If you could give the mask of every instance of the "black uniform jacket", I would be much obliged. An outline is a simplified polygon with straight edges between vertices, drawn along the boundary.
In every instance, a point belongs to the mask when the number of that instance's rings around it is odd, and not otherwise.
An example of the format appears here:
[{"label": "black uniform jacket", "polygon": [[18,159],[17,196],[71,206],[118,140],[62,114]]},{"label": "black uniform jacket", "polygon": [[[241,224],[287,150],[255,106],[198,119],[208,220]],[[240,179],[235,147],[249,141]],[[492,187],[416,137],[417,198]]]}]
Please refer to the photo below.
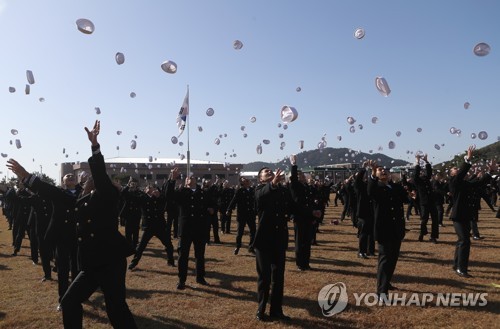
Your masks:
[{"label": "black uniform jacket", "polygon": [[196,236],[205,237],[206,234],[208,209],[210,205],[210,201],[205,196],[205,192],[198,186],[193,190],[184,186],[175,190],[175,180],[169,180],[167,183],[167,187],[166,191],[167,195],[167,200],[173,200],[177,203],[179,211],[178,224],[178,233],[180,237],[185,236]]},{"label": "black uniform jacket", "polygon": [[391,183],[388,185],[379,184],[378,179],[370,176],[368,180],[368,194],[372,199],[374,206],[374,236],[375,240],[380,242],[402,240],[405,235],[405,224],[403,204],[407,199],[407,193],[401,185]]},{"label": "black uniform jacket", "polygon": [[258,224],[253,245],[254,248],[264,251],[282,250],[287,248],[288,244],[288,228],[287,224],[289,216],[292,211],[292,199],[288,189],[279,185],[273,188],[270,182],[258,186],[255,191],[256,207],[258,218]]},{"label": "black uniform jacket", "polygon": [[484,174],[480,179],[476,179],[469,181],[465,180],[465,176],[471,167],[471,164],[464,162],[456,175],[450,178],[449,187],[453,200],[453,205],[450,218],[454,221],[460,222],[464,222],[472,220],[474,216],[474,212],[478,210],[475,207],[476,201],[474,197],[474,190],[481,187],[486,186],[491,179],[491,174]]}]

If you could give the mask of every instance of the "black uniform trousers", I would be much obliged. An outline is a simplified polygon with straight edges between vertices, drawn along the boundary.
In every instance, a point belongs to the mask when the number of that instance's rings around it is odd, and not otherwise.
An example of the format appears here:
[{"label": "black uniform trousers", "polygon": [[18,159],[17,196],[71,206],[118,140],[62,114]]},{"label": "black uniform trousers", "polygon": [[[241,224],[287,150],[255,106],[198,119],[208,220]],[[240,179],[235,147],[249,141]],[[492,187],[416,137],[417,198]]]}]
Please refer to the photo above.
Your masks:
[{"label": "black uniform trousers", "polygon": [[40,253],[41,262],[43,271],[44,272],[44,276],[46,279],[51,278],[51,266],[50,262],[53,258],[54,252],[53,247],[46,241],[45,240],[43,236],[38,236],[38,241]]},{"label": "black uniform trousers", "polygon": [[343,210],[341,214],[340,220],[342,221],[344,220],[346,216],[351,216],[351,207],[350,200],[348,196],[343,196],[343,206],[344,204]]},{"label": "black uniform trousers", "polygon": [[125,217],[125,236],[130,245],[134,247],[134,249],[137,248],[139,237],[140,222],[141,216],[139,215],[140,216],[135,216]]},{"label": "black uniform trousers", "polygon": [[178,250],[179,254],[178,261],[178,272],[179,282],[185,283],[187,277],[188,263],[191,244],[195,245],[194,246],[194,254],[196,261],[196,276],[197,280],[204,279],[205,275],[205,246],[206,242],[205,238],[205,234],[199,232],[188,234],[182,234],[179,239]]},{"label": "black uniform trousers", "polygon": [[471,228],[473,237],[480,237],[480,234],[478,226],[478,219],[479,213],[478,215],[478,210],[474,210],[473,213],[473,217],[470,222],[471,224]]},{"label": "black uniform trousers", "polygon": [[36,263],[38,263],[38,241],[36,233],[36,227],[34,224],[28,225],[27,221],[21,220],[18,224],[17,233],[14,244],[14,249],[16,252],[20,251],[23,240],[28,232],[29,239],[30,243],[30,248],[31,260]]},{"label": "black uniform trousers", "polygon": [[312,242],[314,231],[316,230],[316,226],[311,222],[305,222],[295,219],[294,227],[295,241],[295,248],[296,264],[298,267],[307,269],[310,263],[311,249]]},{"label": "black uniform trousers", "polygon": [[470,232],[471,228],[470,221],[466,221],[462,222],[454,221],[453,223],[455,231],[458,237],[456,244],[454,259],[454,267],[464,272],[468,272],[468,263],[469,259],[471,242],[470,241]]},{"label": "black uniform trousers", "polygon": [[258,276],[258,311],[261,315],[265,313],[266,305],[271,293],[270,310],[270,314],[282,314],[282,305],[284,289],[284,278],[285,266],[286,250],[281,248],[269,249],[261,249],[255,248],[256,258],[256,265]]},{"label": "black uniform trousers", "polygon": [[69,285],[69,274],[71,270],[71,272],[73,281],[77,276],[78,272],[77,265],[77,247],[75,242],[75,245],[62,242],[57,242],[55,249],[55,258],[57,266],[58,289],[59,299],[60,302],[67,290]]},{"label": "black uniform trousers", "polygon": [[176,238],[178,237],[178,212],[172,212],[167,211],[167,233],[170,237],[172,234],[172,228],[173,230],[173,237]]},{"label": "black uniform trousers", "polygon": [[120,258],[113,262],[103,267],[89,270],[82,270],[75,279],[62,299],[61,303],[64,328],[82,328],[82,316],[83,310],[81,304],[85,301],[100,287],[103,293],[105,301],[106,311],[113,328],[137,328],[135,321],[129,309],[125,299],[126,295],[125,279],[126,275],[126,258]]},{"label": "black uniform trousers", "polygon": [[400,240],[387,240],[389,241],[378,242],[378,250],[379,254],[378,259],[377,282],[377,294],[387,294],[392,277],[395,270],[399,255],[400,252],[401,242]]},{"label": "black uniform trousers", "polygon": [[338,201],[340,198],[342,205],[343,203],[344,202],[342,197],[341,194],[336,192],[335,195],[334,202],[334,206],[337,207],[338,205]]},{"label": "black uniform trousers", "polygon": [[51,270],[50,261],[52,260],[54,253],[54,249],[52,245],[47,241],[44,238],[47,228],[48,224],[39,224],[37,219],[36,231],[36,235],[38,243],[43,272],[44,272],[44,277],[48,279],[51,277]]},{"label": "black uniform trousers", "polygon": [[255,216],[251,215],[253,216],[238,216],[237,219],[237,227],[236,246],[237,248],[241,248],[242,244],[242,239],[246,225],[248,225],[250,237],[249,247],[250,246],[254,243],[253,242],[255,237],[256,229],[256,223]]},{"label": "black uniform trousers", "polygon": [[366,220],[362,218],[358,218],[357,223],[359,243],[359,247],[358,252],[361,253],[375,255],[375,243],[373,231],[374,229],[373,223],[373,219]]},{"label": "black uniform trousers", "polygon": [[412,208],[415,208],[415,211],[416,215],[419,215],[419,211],[418,206],[415,200],[415,199],[409,197],[408,200],[408,205],[406,215],[406,219],[409,220],[412,213]]},{"label": "black uniform trousers", "polygon": [[152,237],[156,236],[161,242],[165,246],[165,250],[167,254],[167,258],[170,263],[174,261],[173,251],[173,247],[170,235],[169,236],[165,225],[161,225],[159,226],[150,226],[145,228],[142,235],[138,246],[131,264],[136,265],[138,264],[141,258],[143,253]]},{"label": "black uniform trousers", "polygon": [[211,215],[209,213],[207,216],[208,225],[207,232],[207,240],[206,240],[209,244],[210,240],[210,232],[211,228],[213,230],[214,242],[216,243],[220,243],[219,232],[219,226],[217,212],[213,212],[215,213]]},{"label": "black uniform trousers", "polygon": [[437,211],[438,221],[439,225],[443,225],[444,212],[444,208],[443,204],[436,204],[435,206]]},{"label": "black uniform trousers", "polygon": [[221,227],[221,231],[224,233],[228,234],[230,233],[231,215],[226,215],[226,213],[222,212],[220,214]]},{"label": "black uniform trousers", "polygon": [[439,221],[438,217],[437,208],[433,205],[421,205],[420,210],[421,225],[420,226],[420,235],[423,236],[428,234],[427,224],[430,216],[431,218],[431,238],[439,239]]}]

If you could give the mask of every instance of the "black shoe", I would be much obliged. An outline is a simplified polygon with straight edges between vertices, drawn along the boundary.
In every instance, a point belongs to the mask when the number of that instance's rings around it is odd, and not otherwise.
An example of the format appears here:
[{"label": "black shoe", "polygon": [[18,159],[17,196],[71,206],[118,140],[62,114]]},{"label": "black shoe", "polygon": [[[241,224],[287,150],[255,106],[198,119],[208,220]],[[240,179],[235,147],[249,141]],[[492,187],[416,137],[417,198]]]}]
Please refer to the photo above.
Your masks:
[{"label": "black shoe", "polygon": [[438,243],[436,238],[430,238],[429,241],[435,244],[437,244]]},{"label": "black shoe", "polygon": [[272,313],[271,312],[270,317],[281,321],[290,321],[291,319],[290,317],[285,315],[286,314],[280,313]]},{"label": "black shoe", "polygon": [[358,258],[368,259],[367,255],[364,253],[358,253]]},{"label": "black shoe", "polygon": [[418,240],[420,242],[424,241],[423,240],[423,235],[419,235]]},{"label": "black shoe", "polygon": [[255,254],[255,252],[254,248],[250,247],[248,249],[249,254],[250,253]]},{"label": "black shoe", "polygon": [[173,259],[167,261],[167,266],[171,267],[175,267],[175,263]]},{"label": "black shoe", "polygon": [[214,240],[214,244],[223,244],[220,240],[216,240],[215,242]]},{"label": "black shoe", "polygon": [[483,238],[479,236],[473,236],[473,240],[482,240]]},{"label": "black shoe", "polygon": [[233,253],[234,255],[238,255],[239,251],[240,248],[238,247],[234,249]]},{"label": "black shoe", "polygon": [[313,271],[311,270],[313,270],[310,265],[306,265],[305,268],[307,270]]},{"label": "black shoe", "polygon": [[201,285],[208,286],[209,286],[209,283],[203,278],[199,278],[201,279],[196,279],[196,282]]},{"label": "black shoe", "polygon": [[129,270],[132,271],[134,270],[137,265],[137,263],[131,262],[128,267]]},{"label": "black shoe", "polygon": [[184,290],[186,287],[184,282],[178,282],[176,289],[179,290]]},{"label": "black shoe", "polygon": [[256,320],[259,321],[260,321],[264,322],[268,320],[267,316],[263,313],[259,312],[257,312],[256,316]]},{"label": "black shoe", "polygon": [[17,251],[15,251],[10,255],[13,256],[17,256]]},{"label": "black shoe", "polygon": [[469,275],[466,271],[459,270],[461,269],[456,269],[456,273],[460,276],[466,278],[470,278],[473,276]]},{"label": "black shoe", "polygon": [[52,281],[52,278],[49,276],[44,276],[41,280],[41,282]]},{"label": "black shoe", "polygon": [[369,256],[375,256],[377,255],[373,252],[370,252],[365,255]]},{"label": "black shoe", "polygon": [[388,290],[399,290],[399,289],[391,284],[388,285]]},{"label": "black shoe", "polygon": [[305,271],[306,271],[306,267],[301,266],[297,266],[297,269],[302,272]]}]

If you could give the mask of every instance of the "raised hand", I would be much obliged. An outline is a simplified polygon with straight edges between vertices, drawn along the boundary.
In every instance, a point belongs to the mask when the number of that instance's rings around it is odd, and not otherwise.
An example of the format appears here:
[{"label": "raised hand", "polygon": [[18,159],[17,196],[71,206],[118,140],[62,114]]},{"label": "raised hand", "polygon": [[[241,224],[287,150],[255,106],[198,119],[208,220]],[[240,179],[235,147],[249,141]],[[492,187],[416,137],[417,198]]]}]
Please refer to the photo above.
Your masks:
[{"label": "raised hand", "polygon": [[492,173],[497,171],[498,170],[498,166],[496,160],[492,160],[490,164],[488,166],[489,172]]},{"label": "raised hand", "polygon": [[84,128],[87,133],[89,141],[91,142],[92,146],[96,146],[98,144],[97,137],[100,131],[100,121],[98,120],[97,119],[92,130],[88,131],[90,130],[86,127]]},{"label": "raised hand", "polygon": [[180,175],[180,172],[178,167],[174,167],[171,171],[171,172],[170,176],[172,180],[176,180]]},{"label": "raised hand", "polygon": [[292,154],[290,157],[290,162],[292,166],[295,165],[296,165],[297,156],[296,154]]},{"label": "raised hand", "polygon": [[277,169],[273,179],[272,181],[272,185],[275,186],[281,181],[283,177],[283,173],[281,169]]},{"label": "raised hand", "polygon": [[473,153],[476,147],[475,145],[471,145],[471,147],[470,145],[467,151],[467,158],[469,161],[472,160]]},{"label": "raised hand", "polygon": [[371,167],[373,175],[374,175],[375,172],[377,167],[377,162],[374,160],[368,160],[368,165]]},{"label": "raised hand", "polygon": [[29,174],[22,165],[17,162],[17,161],[13,159],[9,159],[7,162],[7,168],[11,170],[13,173],[17,175],[20,180],[24,179],[24,178],[29,176]]}]

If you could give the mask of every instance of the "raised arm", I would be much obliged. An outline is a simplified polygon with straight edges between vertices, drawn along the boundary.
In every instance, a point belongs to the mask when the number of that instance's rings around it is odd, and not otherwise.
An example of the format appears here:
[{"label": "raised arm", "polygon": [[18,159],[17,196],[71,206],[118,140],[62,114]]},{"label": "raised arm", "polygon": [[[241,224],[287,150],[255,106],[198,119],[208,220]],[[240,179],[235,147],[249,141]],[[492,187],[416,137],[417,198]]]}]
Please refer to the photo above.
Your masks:
[{"label": "raised arm", "polygon": [[180,172],[178,168],[174,167],[171,171],[171,172],[168,179],[166,189],[166,194],[167,200],[171,199],[177,201],[177,196],[175,192],[175,186],[177,178],[180,176]]},{"label": "raised arm", "polygon": [[86,127],[84,128],[87,133],[88,138],[91,143],[92,156],[88,160],[92,176],[96,190],[103,194],[103,196],[116,198],[119,197],[119,190],[115,187],[110,178],[107,174],[105,166],[105,162],[100,150],[100,146],[97,140],[97,136],[99,135],[100,131],[100,121],[96,120],[93,128],[90,130]]},{"label": "raised arm", "polygon": [[17,175],[18,179],[24,183],[31,191],[38,193],[43,197],[48,199],[55,203],[60,202],[70,197],[60,189],[55,186],[45,182],[36,176],[28,173],[25,169],[20,163],[13,159],[9,159],[7,162],[7,166],[11,171]]},{"label": "raised arm", "polygon": [[462,166],[459,170],[456,176],[456,181],[463,181],[472,165],[471,166],[471,162],[473,155],[473,153],[475,149],[475,145],[470,145],[467,151],[467,154],[464,160],[465,160],[464,164]]}]

